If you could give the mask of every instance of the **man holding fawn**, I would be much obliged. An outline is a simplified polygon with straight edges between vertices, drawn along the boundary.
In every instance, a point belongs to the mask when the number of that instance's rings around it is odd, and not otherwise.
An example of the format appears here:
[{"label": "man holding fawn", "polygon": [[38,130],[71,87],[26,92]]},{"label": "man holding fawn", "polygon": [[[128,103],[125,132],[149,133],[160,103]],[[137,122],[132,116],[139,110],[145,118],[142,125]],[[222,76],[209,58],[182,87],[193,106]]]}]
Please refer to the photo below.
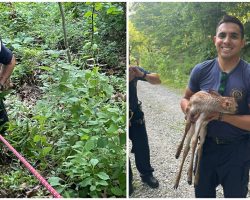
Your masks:
[{"label": "man holding fawn", "polygon": [[244,26],[236,17],[225,15],[218,24],[214,38],[214,43],[217,50],[218,57],[214,59],[206,61],[195,66],[191,73],[189,83],[181,103],[181,107],[184,113],[186,113],[186,109],[190,98],[193,94],[201,90],[207,91],[212,90],[218,91],[223,96],[232,96],[237,100],[238,106],[238,113],[235,115],[223,114],[216,112],[208,117],[213,120],[207,125],[207,136],[204,144],[203,149],[200,167],[200,176],[198,184],[195,188],[195,196],[199,198],[203,197],[210,198],[216,197],[216,187],[221,184],[224,192],[224,197],[243,198],[247,196],[248,189],[249,175],[250,147],[250,68],[250,64],[240,58],[240,50],[245,46],[244,33]]}]

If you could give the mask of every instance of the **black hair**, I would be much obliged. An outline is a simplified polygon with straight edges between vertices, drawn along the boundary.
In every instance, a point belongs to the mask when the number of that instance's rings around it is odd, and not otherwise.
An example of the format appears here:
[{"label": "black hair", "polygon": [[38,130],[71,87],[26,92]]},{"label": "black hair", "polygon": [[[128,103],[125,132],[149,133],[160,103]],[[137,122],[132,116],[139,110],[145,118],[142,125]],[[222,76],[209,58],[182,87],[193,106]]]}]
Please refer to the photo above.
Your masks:
[{"label": "black hair", "polygon": [[241,21],[237,18],[233,16],[228,15],[224,15],[217,25],[216,29],[216,33],[218,28],[221,24],[226,23],[234,23],[238,25],[240,29],[241,35],[242,40],[244,37],[244,27]]}]

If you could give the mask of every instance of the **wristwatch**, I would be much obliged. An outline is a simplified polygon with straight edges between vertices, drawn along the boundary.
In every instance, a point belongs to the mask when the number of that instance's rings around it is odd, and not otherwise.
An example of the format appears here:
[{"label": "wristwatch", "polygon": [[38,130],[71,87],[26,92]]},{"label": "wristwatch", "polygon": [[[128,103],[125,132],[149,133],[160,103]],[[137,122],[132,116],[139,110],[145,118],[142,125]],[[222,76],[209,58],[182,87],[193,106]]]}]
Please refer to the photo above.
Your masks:
[{"label": "wristwatch", "polygon": [[144,72],[144,75],[142,77],[144,80],[146,76],[148,74]]}]

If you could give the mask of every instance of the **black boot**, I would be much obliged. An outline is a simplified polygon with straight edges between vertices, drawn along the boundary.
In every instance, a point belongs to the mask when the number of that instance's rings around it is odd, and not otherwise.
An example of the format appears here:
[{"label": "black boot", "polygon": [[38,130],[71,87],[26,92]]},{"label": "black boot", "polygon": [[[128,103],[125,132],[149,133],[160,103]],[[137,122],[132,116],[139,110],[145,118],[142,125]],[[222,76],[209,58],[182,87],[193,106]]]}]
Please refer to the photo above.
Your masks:
[{"label": "black boot", "polygon": [[142,182],[146,183],[149,187],[154,188],[155,188],[159,187],[159,183],[157,179],[152,175],[146,175],[148,176],[143,176],[141,177],[142,181]]}]

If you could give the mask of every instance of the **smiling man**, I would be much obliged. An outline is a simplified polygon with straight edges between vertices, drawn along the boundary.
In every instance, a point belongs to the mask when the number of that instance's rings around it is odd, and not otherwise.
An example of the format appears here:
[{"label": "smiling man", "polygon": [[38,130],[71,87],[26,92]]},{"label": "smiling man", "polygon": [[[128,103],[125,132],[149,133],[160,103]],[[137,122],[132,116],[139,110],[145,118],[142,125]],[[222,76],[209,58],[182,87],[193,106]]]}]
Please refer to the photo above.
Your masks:
[{"label": "smiling man", "polygon": [[222,19],[218,24],[216,30],[216,34],[214,37],[214,42],[218,55],[215,59],[206,61],[195,66],[191,73],[189,83],[184,96],[181,102],[181,108],[185,114],[187,105],[191,96],[195,93],[201,90],[207,91],[211,89],[217,91],[224,96],[232,96],[236,98],[238,105],[238,111],[237,115],[231,115],[218,113],[214,113],[210,116],[213,120],[207,125],[207,135],[204,146],[200,168],[200,175],[199,182],[195,189],[195,196],[199,198],[203,197],[210,198],[216,197],[216,186],[222,185],[225,197],[243,198],[247,196],[248,189],[249,175],[250,147],[250,77],[250,64],[240,58],[240,51],[245,45],[243,24],[236,18],[232,16],[226,15]]}]

